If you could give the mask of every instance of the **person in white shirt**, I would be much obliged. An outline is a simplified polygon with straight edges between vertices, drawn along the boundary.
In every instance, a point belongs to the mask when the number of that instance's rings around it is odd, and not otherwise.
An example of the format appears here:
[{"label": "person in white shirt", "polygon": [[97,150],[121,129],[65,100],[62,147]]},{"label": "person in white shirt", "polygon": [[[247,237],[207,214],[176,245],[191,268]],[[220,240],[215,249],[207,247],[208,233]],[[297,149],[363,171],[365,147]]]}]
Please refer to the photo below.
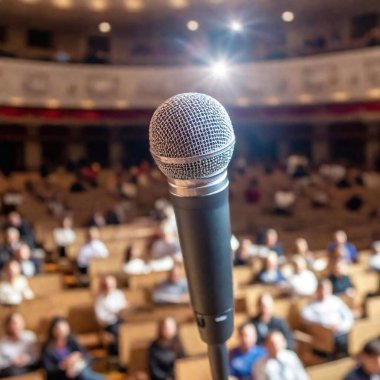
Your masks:
[{"label": "person in white shirt", "polygon": [[161,233],[161,237],[154,242],[151,249],[151,260],[159,260],[163,258],[170,257],[174,258],[181,255],[180,247],[179,243],[178,238],[169,231],[162,228]]},{"label": "person in white shirt", "polygon": [[167,280],[162,281],[155,286],[153,293],[153,302],[160,304],[182,304],[189,303],[189,298],[188,287],[187,282],[185,278],[181,278],[180,269],[179,265],[177,263],[168,274]]},{"label": "person in white shirt", "polygon": [[373,270],[380,271],[380,241],[376,241],[372,244],[373,250],[371,257],[370,255],[369,262],[369,267]]},{"label": "person in white shirt", "polygon": [[23,317],[18,313],[12,313],[6,318],[4,328],[5,334],[0,339],[0,378],[4,377],[17,376],[27,373],[35,369],[38,356],[38,347],[36,335],[31,331],[25,330],[25,323]]},{"label": "person in white shirt", "polygon": [[16,251],[15,255],[15,259],[19,262],[22,274],[27,277],[31,277],[37,275],[40,271],[39,265],[36,261],[32,259],[32,253],[30,248],[27,244],[23,243],[22,243],[18,250]]},{"label": "person in white shirt", "polygon": [[150,266],[142,259],[142,253],[136,244],[133,244],[128,247],[126,251],[125,258],[123,266],[123,270],[127,275],[136,274],[148,274],[151,270]]},{"label": "person in white shirt", "polygon": [[295,295],[302,296],[310,296],[314,294],[317,288],[317,279],[314,273],[307,269],[307,264],[305,259],[301,255],[297,255],[292,258],[293,274],[287,279],[290,292]]},{"label": "person in white shirt", "polygon": [[97,227],[92,227],[87,230],[86,242],[80,249],[77,259],[77,264],[82,274],[87,274],[87,270],[90,262],[93,258],[105,258],[109,256],[109,252],[107,247],[103,242],[99,240],[99,231]]},{"label": "person in white shirt", "polygon": [[257,361],[253,368],[252,374],[252,378],[256,380],[308,380],[309,378],[303,367],[301,362],[298,357],[293,351],[286,349],[286,340],[280,331],[271,331],[268,335],[265,341],[265,346],[267,353],[265,356]]},{"label": "person in white shirt", "polygon": [[61,226],[53,230],[53,237],[54,241],[58,248],[60,257],[66,257],[66,248],[75,242],[76,238],[76,234],[73,228],[73,222],[71,216],[66,216],[62,219]]},{"label": "person in white shirt", "polygon": [[2,278],[0,285],[0,304],[12,305],[16,305],[20,304],[24,300],[34,299],[34,294],[29,285],[27,278],[21,274],[21,269],[19,263],[15,260],[10,260],[6,265],[3,271]]},{"label": "person in white shirt", "polygon": [[125,296],[121,290],[117,289],[117,285],[115,277],[108,275],[101,279],[99,292],[96,298],[94,308],[97,321],[102,328],[113,335],[117,337],[120,325],[123,321],[123,315],[127,307],[127,302]]},{"label": "person in white shirt", "polygon": [[335,354],[338,355],[347,353],[347,336],[353,325],[354,321],[354,317],[351,311],[345,303],[338,297],[332,294],[332,287],[331,282],[327,279],[321,279],[318,283],[316,295],[316,299],[302,309],[301,316],[304,321],[319,324],[332,330],[335,335]]}]

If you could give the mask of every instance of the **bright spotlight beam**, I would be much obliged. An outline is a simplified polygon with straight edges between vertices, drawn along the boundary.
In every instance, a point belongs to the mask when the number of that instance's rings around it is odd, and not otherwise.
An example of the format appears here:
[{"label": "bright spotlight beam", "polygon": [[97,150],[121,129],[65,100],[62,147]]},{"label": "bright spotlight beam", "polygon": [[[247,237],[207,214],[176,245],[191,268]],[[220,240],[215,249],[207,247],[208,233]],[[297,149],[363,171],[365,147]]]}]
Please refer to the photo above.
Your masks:
[{"label": "bright spotlight beam", "polygon": [[219,62],[215,62],[211,67],[212,74],[216,77],[221,78],[223,78],[227,76],[228,70],[228,66],[226,62],[224,61],[217,61]]}]

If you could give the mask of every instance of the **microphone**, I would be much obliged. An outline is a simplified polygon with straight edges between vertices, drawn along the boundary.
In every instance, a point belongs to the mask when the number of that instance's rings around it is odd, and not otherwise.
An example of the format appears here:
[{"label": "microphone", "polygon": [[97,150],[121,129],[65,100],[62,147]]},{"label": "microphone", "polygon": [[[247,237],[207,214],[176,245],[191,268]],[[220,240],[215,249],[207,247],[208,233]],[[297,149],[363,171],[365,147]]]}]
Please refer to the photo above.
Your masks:
[{"label": "microphone", "polygon": [[224,107],[212,97],[197,93],[184,93],[172,97],[159,106],[151,119],[149,131],[150,151],[158,167],[167,178],[169,186],[169,190],[175,213],[186,274],[188,281],[191,301],[201,338],[207,345],[213,380],[223,380],[228,378],[228,357],[225,343],[233,333],[233,312],[232,261],[230,243],[231,235],[228,193],[227,167],[232,157],[235,141],[235,137],[231,121]]}]

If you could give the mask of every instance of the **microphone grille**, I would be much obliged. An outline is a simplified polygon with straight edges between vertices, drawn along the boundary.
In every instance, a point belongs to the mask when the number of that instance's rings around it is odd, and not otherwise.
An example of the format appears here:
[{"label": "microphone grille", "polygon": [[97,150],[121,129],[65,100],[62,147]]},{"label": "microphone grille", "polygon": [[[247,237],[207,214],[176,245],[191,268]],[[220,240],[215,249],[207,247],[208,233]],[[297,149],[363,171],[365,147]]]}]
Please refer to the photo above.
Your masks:
[{"label": "microphone grille", "polygon": [[177,95],[165,101],[155,112],[151,120],[149,134],[151,152],[159,168],[167,177],[175,179],[202,179],[211,177],[225,171],[232,156],[235,139],[231,121],[225,109],[218,101],[207,95],[196,93],[186,93]]}]

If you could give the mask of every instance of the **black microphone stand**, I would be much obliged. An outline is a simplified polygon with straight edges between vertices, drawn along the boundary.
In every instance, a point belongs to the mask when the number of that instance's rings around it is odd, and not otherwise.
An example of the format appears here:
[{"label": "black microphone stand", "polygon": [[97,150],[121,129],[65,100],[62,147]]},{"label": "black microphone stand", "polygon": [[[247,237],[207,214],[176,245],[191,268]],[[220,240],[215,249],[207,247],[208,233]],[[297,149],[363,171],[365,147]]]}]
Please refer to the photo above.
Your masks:
[{"label": "black microphone stand", "polygon": [[212,377],[213,380],[228,380],[229,375],[228,356],[227,349],[225,344],[221,344],[217,345],[208,345],[208,354]]}]

